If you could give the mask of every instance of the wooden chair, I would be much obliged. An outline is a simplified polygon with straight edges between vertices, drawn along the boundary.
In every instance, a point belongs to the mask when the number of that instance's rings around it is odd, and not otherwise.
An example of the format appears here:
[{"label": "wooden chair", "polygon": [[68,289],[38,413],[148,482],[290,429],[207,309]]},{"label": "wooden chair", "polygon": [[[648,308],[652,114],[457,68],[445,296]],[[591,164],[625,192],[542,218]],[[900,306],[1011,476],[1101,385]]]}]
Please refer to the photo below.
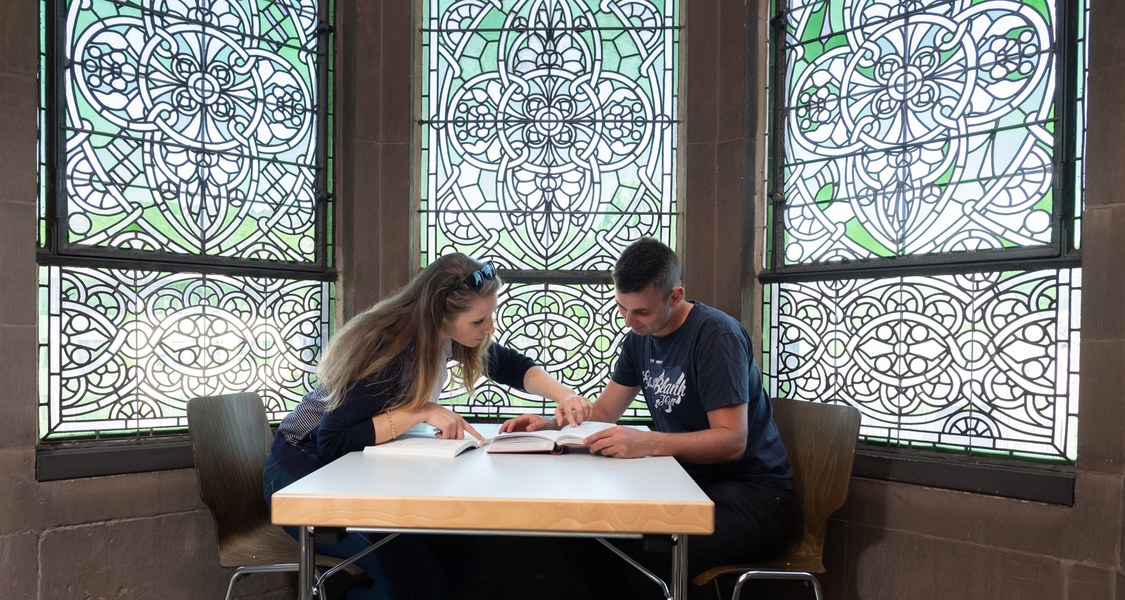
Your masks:
[{"label": "wooden chair", "polygon": [[718,576],[741,573],[734,588],[733,599],[737,600],[745,582],[751,579],[793,579],[810,581],[817,600],[823,600],[820,585],[814,574],[826,572],[822,560],[826,530],[829,519],[845,502],[852,468],[861,419],[859,411],[854,407],[783,399],[773,399],[774,417],[794,470],[794,489],[798,507],[791,535],[779,556],[771,560],[750,564],[717,566],[696,576],[691,583],[702,586],[715,581]]},{"label": "wooden chair", "polygon": [[[192,451],[201,497],[210,510],[216,526],[221,567],[235,567],[227,589],[226,599],[230,600],[236,582],[240,577],[253,573],[298,571],[298,543],[279,527],[272,525],[262,490],[262,472],[272,439],[272,434],[262,401],[256,392],[225,395],[194,398],[188,401],[187,412]],[[331,567],[340,562],[339,558],[317,555],[317,566]],[[353,564],[344,569],[354,576],[363,572]]]}]

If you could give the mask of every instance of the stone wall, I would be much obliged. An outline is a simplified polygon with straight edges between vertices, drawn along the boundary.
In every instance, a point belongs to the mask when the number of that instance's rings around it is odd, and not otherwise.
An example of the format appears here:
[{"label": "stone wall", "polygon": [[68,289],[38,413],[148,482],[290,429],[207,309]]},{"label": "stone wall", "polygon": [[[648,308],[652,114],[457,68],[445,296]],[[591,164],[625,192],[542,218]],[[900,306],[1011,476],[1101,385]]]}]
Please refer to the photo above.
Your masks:
[{"label": "stone wall", "polygon": [[[1123,549],[1125,374],[1125,287],[1121,264],[1125,264],[1125,170],[1119,166],[1125,127],[1114,102],[1125,99],[1125,47],[1115,25],[1125,25],[1125,4],[1095,2],[1090,60],[1087,208],[1084,219],[1083,327],[1080,440],[1075,506],[1064,507],[854,478],[849,502],[832,525],[824,584],[829,598],[853,600],[1038,599],[1125,600]],[[229,573],[218,567],[210,516],[199,501],[191,469],[41,483],[34,479],[37,282],[35,262],[37,2],[0,2],[0,241],[7,252],[0,264],[0,398],[0,472],[7,477],[0,489],[0,598],[16,600],[82,598],[213,598],[221,596]],[[762,156],[765,2],[725,0],[721,2],[686,2],[685,73],[682,179],[686,205],[684,251],[689,295],[733,313],[743,310],[752,324],[757,295],[753,274],[758,263]],[[416,115],[411,76],[417,29],[410,2],[338,1],[337,147],[340,307],[348,315],[406,281],[411,269],[410,197]],[[239,586],[244,598],[291,598],[289,576],[251,576]]]}]

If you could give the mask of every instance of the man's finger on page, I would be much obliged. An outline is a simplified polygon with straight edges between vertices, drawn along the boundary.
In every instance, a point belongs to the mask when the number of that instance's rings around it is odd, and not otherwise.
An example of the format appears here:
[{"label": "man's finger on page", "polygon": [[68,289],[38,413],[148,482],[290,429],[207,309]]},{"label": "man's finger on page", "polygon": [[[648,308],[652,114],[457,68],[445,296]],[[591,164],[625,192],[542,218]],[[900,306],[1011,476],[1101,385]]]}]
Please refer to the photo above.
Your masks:
[{"label": "man's finger on page", "polygon": [[470,424],[466,422],[465,425],[465,430],[469,433],[479,441],[483,441],[484,439],[483,435],[476,430]]}]

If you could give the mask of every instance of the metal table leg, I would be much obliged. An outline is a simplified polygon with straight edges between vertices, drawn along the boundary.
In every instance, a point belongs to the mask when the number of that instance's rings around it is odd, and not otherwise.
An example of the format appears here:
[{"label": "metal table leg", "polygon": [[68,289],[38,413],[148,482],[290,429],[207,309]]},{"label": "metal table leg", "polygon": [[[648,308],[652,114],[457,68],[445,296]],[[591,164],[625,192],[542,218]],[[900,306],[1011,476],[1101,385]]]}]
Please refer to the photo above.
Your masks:
[{"label": "metal table leg", "polygon": [[673,600],[687,600],[687,582],[688,578],[687,563],[687,535],[679,535],[675,536],[672,557],[672,569],[671,573],[672,595]]},{"label": "metal table leg", "polygon": [[315,552],[313,536],[313,527],[300,526],[298,536],[300,554],[298,570],[298,600],[312,600],[314,595],[315,575]]}]

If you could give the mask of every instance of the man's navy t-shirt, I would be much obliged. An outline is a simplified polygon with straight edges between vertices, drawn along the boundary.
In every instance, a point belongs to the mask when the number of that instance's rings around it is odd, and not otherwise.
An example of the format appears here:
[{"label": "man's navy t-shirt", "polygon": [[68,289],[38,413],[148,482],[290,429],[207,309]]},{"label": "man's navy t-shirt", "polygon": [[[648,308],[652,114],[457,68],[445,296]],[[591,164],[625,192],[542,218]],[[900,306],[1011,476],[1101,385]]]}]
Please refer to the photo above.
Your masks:
[{"label": "man's navy t-shirt", "polygon": [[772,419],[770,403],[762,385],[761,374],[752,354],[749,336],[740,323],[729,315],[694,301],[686,319],[675,331],[664,337],[627,333],[612,376],[613,381],[627,387],[640,386],[657,431],[673,433],[697,431],[709,428],[708,411],[736,404],[746,404],[748,417],[748,433],[745,453],[740,460],[706,465],[681,462],[690,475],[700,483],[722,480],[764,480],[792,487],[792,470],[778,431]]}]

